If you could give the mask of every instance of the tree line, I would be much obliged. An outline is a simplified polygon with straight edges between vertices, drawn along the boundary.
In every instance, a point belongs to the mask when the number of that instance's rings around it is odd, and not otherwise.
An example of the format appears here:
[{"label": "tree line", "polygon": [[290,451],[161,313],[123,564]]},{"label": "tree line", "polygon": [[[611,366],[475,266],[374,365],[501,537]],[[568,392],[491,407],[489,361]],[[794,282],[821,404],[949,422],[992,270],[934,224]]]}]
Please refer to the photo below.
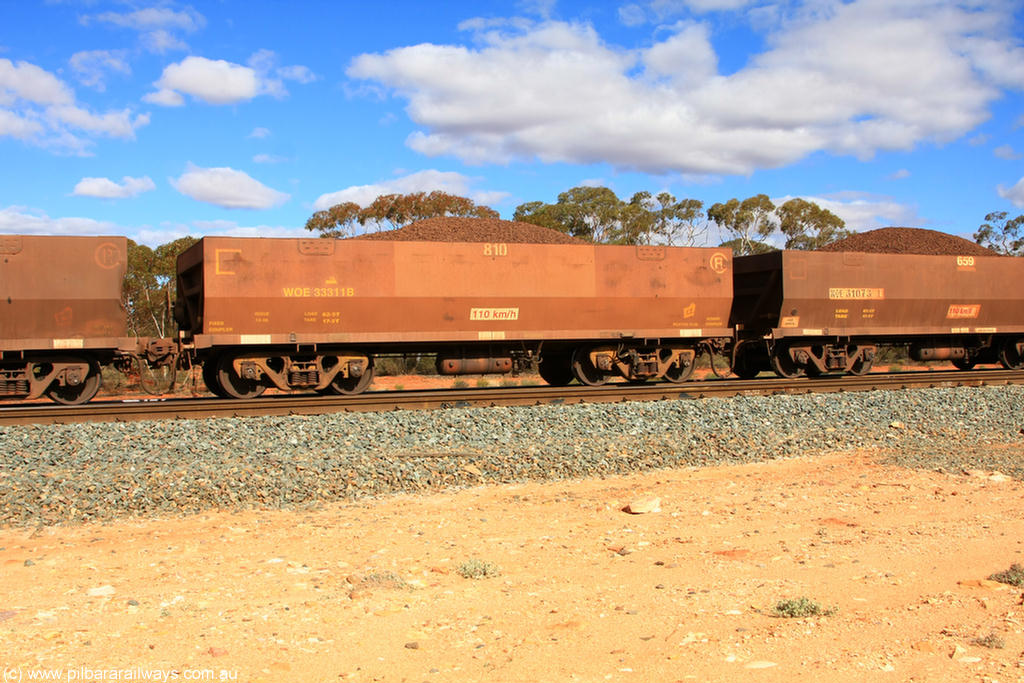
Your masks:
[{"label": "tree line", "polygon": [[[624,201],[607,187],[578,186],[559,194],[554,204],[531,200],[516,207],[512,219],[554,229],[590,242],[606,244],[692,246],[706,242],[714,225],[728,237],[720,246],[732,248],[737,255],[761,253],[779,248],[814,250],[853,234],[837,215],[813,202],[794,197],[776,206],[766,194],[741,199],[735,198],[706,207],[700,199],[677,198],[669,192],[638,192]],[[437,191],[428,193],[388,194],[379,196],[365,208],[353,202],[344,202],[314,213],[305,224],[306,229],[328,239],[350,237],[359,231],[395,229],[426,218],[449,216],[499,219],[497,211],[464,197]],[[186,237],[152,248],[128,240],[128,266],[122,296],[130,334],[138,336],[171,337],[175,328],[170,308],[176,294],[176,255],[196,243],[198,238]],[[1011,219],[1007,212],[991,212],[973,236],[975,242],[1000,254],[1024,256],[1024,214]]]}]

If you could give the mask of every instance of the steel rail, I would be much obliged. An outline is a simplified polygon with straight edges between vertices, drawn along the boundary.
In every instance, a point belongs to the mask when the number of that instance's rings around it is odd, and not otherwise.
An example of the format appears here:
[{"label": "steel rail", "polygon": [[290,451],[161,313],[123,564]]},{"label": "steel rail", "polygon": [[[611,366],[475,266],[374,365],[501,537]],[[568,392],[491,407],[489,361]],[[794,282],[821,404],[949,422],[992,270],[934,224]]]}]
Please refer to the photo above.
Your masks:
[{"label": "steel rail", "polygon": [[916,388],[1024,384],[1024,372],[1001,370],[954,371],[950,370],[868,374],[863,376],[831,376],[792,379],[770,378],[748,380],[730,379],[709,379],[676,384],[664,382],[641,384],[616,383],[595,387],[573,385],[565,387],[542,386],[369,392],[355,396],[277,395],[250,400],[229,400],[210,397],[157,399],[147,398],[110,401],[94,401],[82,406],[65,406],[54,404],[37,404],[0,407],[0,426],[24,424],[61,424],[65,423],[325,414],[339,412],[366,412],[396,410],[425,410],[471,407],[694,399],[743,395],[797,394],[823,392],[842,392]]}]

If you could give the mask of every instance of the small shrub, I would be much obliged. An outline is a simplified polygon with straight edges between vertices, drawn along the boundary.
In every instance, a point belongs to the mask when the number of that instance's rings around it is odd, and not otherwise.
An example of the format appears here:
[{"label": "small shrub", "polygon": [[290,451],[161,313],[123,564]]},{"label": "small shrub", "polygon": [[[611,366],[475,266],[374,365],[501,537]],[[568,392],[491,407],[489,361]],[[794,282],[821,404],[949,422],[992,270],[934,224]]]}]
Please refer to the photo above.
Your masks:
[{"label": "small shrub", "polygon": [[1005,648],[1005,643],[1004,639],[994,633],[991,633],[982,638],[977,638],[971,642],[976,645],[993,649],[1001,649]]},{"label": "small shrub", "polygon": [[463,379],[455,379],[452,385],[452,389],[464,389],[468,387],[468,383]]},{"label": "small shrub", "polygon": [[504,388],[512,387],[517,386],[518,382],[515,378],[503,377],[500,382],[500,386]]},{"label": "small shrub", "polygon": [[490,578],[499,576],[501,572],[498,566],[488,561],[476,559],[471,559],[459,566],[457,570],[462,577],[470,579],[477,579]]},{"label": "small shrub", "polygon": [[364,589],[383,588],[401,590],[410,590],[411,586],[399,575],[389,570],[375,570],[361,576],[356,577],[355,586],[358,589]]},{"label": "small shrub", "polygon": [[404,389],[404,385],[399,383],[396,383],[393,388],[397,391],[403,391]]},{"label": "small shrub", "polygon": [[1014,562],[1007,571],[995,573],[988,577],[991,580],[1018,587],[1024,587],[1024,567]]},{"label": "small shrub", "polygon": [[802,618],[816,616],[830,616],[836,612],[835,608],[824,608],[818,603],[806,597],[782,600],[777,603],[772,612],[772,616],[783,618]]},{"label": "small shrub", "polygon": [[490,386],[489,380],[485,377],[481,377],[476,380],[476,386],[481,388]]}]

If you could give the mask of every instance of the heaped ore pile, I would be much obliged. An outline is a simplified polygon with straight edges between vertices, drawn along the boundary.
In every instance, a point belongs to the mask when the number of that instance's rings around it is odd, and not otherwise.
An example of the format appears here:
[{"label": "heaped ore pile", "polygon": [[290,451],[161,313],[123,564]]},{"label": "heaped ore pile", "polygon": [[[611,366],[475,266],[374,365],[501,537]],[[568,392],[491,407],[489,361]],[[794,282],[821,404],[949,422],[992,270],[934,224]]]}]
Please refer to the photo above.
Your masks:
[{"label": "heaped ore pile", "polygon": [[553,244],[581,244],[583,241],[556,230],[523,222],[484,218],[454,217],[436,217],[415,222],[396,230],[368,233],[355,237],[359,239],[414,241],[473,242]]},{"label": "heaped ore pile", "polygon": [[888,227],[855,234],[847,238],[822,247],[819,251],[837,252],[841,251],[906,254],[994,256],[998,254],[971,241],[945,233],[926,229],[903,227]]}]

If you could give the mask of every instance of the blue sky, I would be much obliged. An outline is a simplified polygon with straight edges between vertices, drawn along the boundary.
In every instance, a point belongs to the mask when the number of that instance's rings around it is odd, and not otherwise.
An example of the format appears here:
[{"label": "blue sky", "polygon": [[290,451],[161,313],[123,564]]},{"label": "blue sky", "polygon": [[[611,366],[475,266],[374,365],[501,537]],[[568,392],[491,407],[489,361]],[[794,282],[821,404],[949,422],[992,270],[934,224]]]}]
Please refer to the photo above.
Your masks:
[{"label": "blue sky", "polygon": [[577,184],[604,184],[626,200],[639,189],[714,202],[764,193],[776,200],[803,196],[831,209],[857,230],[893,225],[919,226],[969,236],[991,211],[1024,212],[1024,13],[1020,2],[676,0],[478,2],[270,2],[225,0],[206,2],[4,1],[0,24],[0,233],[123,234],[153,246],[187,234],[300,235],[311,212],[341,201],[370,202],[378,193],[441,190],[472,197],[509,217],[519,203],[554,199]]}]

